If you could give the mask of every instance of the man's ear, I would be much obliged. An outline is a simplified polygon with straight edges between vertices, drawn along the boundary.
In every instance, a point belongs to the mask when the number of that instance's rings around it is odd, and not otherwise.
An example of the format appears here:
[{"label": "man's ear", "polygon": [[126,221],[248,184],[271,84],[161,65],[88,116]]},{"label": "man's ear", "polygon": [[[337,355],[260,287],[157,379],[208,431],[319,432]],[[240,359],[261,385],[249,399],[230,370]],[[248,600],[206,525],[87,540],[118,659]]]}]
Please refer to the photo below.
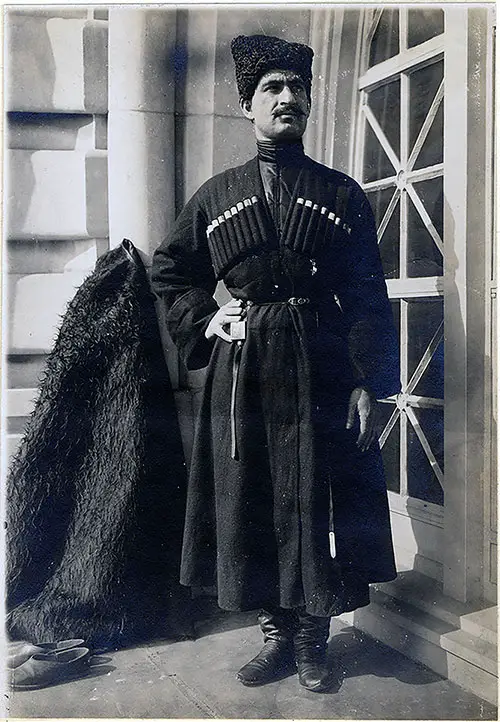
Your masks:
[{"label": "man's ear", "polygon": [[246,118],[251,119],[249,120],[254,120],[254,115],[252,109],[252,101],[247,99],[240,98],[239,103],[241,109]]}]

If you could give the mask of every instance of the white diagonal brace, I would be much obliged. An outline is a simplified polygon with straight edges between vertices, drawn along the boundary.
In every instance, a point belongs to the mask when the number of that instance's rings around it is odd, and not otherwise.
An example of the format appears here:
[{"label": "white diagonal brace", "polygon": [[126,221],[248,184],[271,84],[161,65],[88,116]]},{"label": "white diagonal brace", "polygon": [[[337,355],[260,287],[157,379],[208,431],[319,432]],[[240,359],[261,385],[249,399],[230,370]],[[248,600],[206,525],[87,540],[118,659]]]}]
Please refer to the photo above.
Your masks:
[{"label": "white diagonal brace", "polygon": [[420,408],[443,409],[444,407],[444,399],[435,398],[416,395],[410,394],[407,400],[409,405],[415,408]]},{"label": "white diagonal brace", "polygon": [[389,159],[397,174],[401,169],[401,164],[376,118],[369,106],[365,104],[362,109],[368,122]]},{"label": "white diagonal brace", "polygon": [[442,320],[439,325],[424,353],[408,384],[407,389],[404,391],[408,394],[411,394],[417,386],[426,370],[443,337],[444,320]]},{"label": "white diagonal brace", "polygon": [[408,183],[406,187],[407,192],[419,214],[426,228],[440,252],[444,255],[444,244],[422,202],[411,183]]},{"label": "white diagonal brace", "polygon": [[383,218],[377,231],[378,241],[380,242],[399,200],[400,192],[398,188],[396,188],[387,208]]},{"label": "white diagonal brace", "polygon": [[411,407],[406,407],[406,414],[412,425],[421,444],[428,459],[432,469],[442,488],[443,488],[444,479],[444,475],[438,463],[416,416]]},{"label": "white diagonal brace", "polygon": [[432,102],[427,115],[421,128],[408,160],[407,171],[411,170],[418,157],[426,139],[444,96],[444,79],[443,79]]},{"label": "white diagonal brace", "polygon": [[386,442],[389,436],[399,417],[400,413],[400,409],[396,406],[390,417],[382,433],[379,438],[379,445],[381,449]]}]

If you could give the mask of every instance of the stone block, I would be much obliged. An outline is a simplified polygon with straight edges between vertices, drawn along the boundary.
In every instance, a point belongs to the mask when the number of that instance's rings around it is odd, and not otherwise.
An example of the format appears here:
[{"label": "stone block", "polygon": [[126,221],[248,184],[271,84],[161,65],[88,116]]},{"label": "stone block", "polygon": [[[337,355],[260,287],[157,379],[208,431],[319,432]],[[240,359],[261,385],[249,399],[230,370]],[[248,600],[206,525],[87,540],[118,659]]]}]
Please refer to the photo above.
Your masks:
[{"label": "stone block", "polygon": [[177,187],[179,191],[178,206],[177,211],[181,210],[183,206],[200,186],[213,175],[213,143],[214,121],[213,116],[207,115],[189,115],[185,117],[177,119],[176,130],[176,138],[182,139],[182,143],[179,143],[179,151],[183,154],[177,165],[181,173]]},{"label": "stone block", "polygon": [[244,163],[256,154],[256,148],[253,127],[247,119],[243,117],[224,117],[216,116],[214,120],[213,163],[213,170],[214,174],[233,166]]},{"label": "stone block", "polygon": [[86,154],[85,159],[85,195],[86,217],[86,232],[89,237],[104,237],[108,235],[109,230],[108,189],[108,172],[107,151],[94,151]]},{"label": "stone block", "polygon": [[30,150],[75,150],[86,151],[94,148],[94,127],[92,115],[76,115],[9,113],[6,120],[7,147],[11,149]]},{"label": "stone block", "polygon": [[6,443],[5,447],[6,453],[6,466],[7,469],[11,462],[19,447],[20,443],[22,439],[22,434],[7,434],[5,438],[6,438]]},{"label": "stone block", "polygon": [[459,657],[448,653],[448,677],[451,681],[479,697],[496,706],[498,703],[498,677],[480,668],[473,665]]},{"label": "stone block", "polygon": [[495,646],[497,645],[498,617],[498,610],[497,606],[493,606],[462,616],[460,621],[462,629],[470,634]]},{"label": "stone block", "polygon": [[442,647],[455,656],[460,658],[479,668],[488,672],[489,674],[498,676],[498,662],[496,645],[490,643],[461,629],[455,630],[443,636],[442,643]]},{"label": "stone block", "polygon": [[[186,113],[207,115],[214,113],[214,95],[213,91],[215,79],[215,62],[217,23],[217,10],[196,8],[178,12],[178,22],[177,45],[178,52],[183,53],[187,61],[185,78],[181,77],[184,84],[184,96],[182,104]],[[180,98],[176,97],[178,112]],[[186,21],[183,23],[183,15]]]},{"label": "stone block", "polygon": [[150,256],[164,238],[175,216],[175,167],[173,138],[174,134],[174,114],[128,111],[111,111],[108,118],[109,187],[111,191],[109,201],[110,239],[112,247],[119,245],[124,237],[129,238],[137,248]]},{"label": "stone block", "polygon": [[37,395],[37,389],[31,388],[12,388],[7,391],[6,415],[10,417],[28,417],[33,409],[34,401]]},{"label": "stone block", "polygon": [[109,54],[112,61],[109,78],[109,110],[128,110],[151,111],[162,113],[174,110],[175,98],[175,80],[174,71],[176,44],[176,9],[142,9],[120,6],[109,10]]},{"label": "stone block", "polygon": [[107,150],[107,115],[94,115],[94,148],[102,150]]},{"label": "stone block", "polygon": [[6,108],[11,111],[89,113],[105,113],[107,109],[107,22],[99,20],[75,19],[18,14],[8,15],[6,27],[6,49],[8,61],[6,76]]},{"label": "stone block", "polygon": [[108,235],[107,189],[107,163],[105,151],[81,152],[11,150],[7,156],[6,191],[7,206],[6,221],[6,239],[29,239],[33,238],[50,239],[74,239],[92,236],[104,238]]},{"label": "stone block", "polygon": [[39,385],[45,367],[46,359],[46,355],[42,354],[38,355],[32,354],[19,355],[15,354],[7,354],[5,367],[6,371],[6,378],[7,386],[18,388],[33,388]]},{"label": "stone block", "polygon": [[7,316],[8,320],[7,339],[7,346],[9,353],[28,354],[40,354],[47,353],[51,350],[68,303],[72,299],[88,272],[83,270],[56,274],[33,274],[25,276],[7,275]]},{"label": "stone block", "polygon": [[65,270],[69,270],[82,260],[82,256],[90,252],[95,259],[108,249],[108,239],[84,239],[82,240],[71,240],[45,241],[41,240],[9,241],[7,245],[7,266],[9,273],[22,275],[39,273],[61,273]]}]

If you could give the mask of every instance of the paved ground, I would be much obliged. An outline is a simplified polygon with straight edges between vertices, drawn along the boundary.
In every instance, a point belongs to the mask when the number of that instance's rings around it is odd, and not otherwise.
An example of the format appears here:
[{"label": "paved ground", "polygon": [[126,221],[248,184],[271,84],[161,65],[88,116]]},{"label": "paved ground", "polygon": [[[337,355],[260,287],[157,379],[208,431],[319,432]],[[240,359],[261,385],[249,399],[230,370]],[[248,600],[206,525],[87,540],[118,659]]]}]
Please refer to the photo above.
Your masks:
[{"label": "paved ground", "polygon": [[255,624],[255,614],[228,614],[219,612],[200,625],[197,640],[172,643],[159,643],[98,656],[89,676],[54,687],[32,692],[9,693],[7,716],[11,718],[69,718],[73,717],[102,718],[199,718],[306,719],[490,720],[497,719],[496,709],[448,681],[336,620],[332,624],[332,635],[329,651],[332,657],[338,659],[343,669],[343,676],[335,690],[328,694],[313,694],[299,687],[296,675],[261,688],[245,688],[235,678],[235,671],[259,650],[262,638]]}]

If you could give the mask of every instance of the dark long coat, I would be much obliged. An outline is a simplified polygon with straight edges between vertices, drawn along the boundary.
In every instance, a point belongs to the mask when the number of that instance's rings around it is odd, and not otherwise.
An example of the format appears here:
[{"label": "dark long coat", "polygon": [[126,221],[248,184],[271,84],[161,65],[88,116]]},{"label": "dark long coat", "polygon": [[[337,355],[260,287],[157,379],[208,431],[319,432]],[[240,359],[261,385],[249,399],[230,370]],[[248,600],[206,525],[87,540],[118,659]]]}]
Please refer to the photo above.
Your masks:
[{"label": "dark long coat", "polygon": [[[203,185],[182,211],[171,234],[154,255],[153,286],[166,303],[168,328],[189,368],[208,367],[200,415],[197,422],[190,475],[180,581],[187,585],[217,584],[219,606],[232,611],[276,604],[289,608],[305,606],[309,613],[326,617],[368,603],[367,583],[392,579],[395,571],[384,475],[378,448],[362,453],[355,446],[358,430],[345,430],[348,401],[352,389],[363,384],[381,398],[399,391],[399,370],[396,338],[378,251],[373,217],[365,194],[352,179],[303,156],[282,232],[278,234],[266,201],[257,158],[217,176]],[[204,332],[217,307],[212,295],[220,278],[234,297],[253,302],[247,312],[247,337],[242,345],[204,338]],[[330,500],[333,508],[336,555],[333,560],[328,542]]]}]

